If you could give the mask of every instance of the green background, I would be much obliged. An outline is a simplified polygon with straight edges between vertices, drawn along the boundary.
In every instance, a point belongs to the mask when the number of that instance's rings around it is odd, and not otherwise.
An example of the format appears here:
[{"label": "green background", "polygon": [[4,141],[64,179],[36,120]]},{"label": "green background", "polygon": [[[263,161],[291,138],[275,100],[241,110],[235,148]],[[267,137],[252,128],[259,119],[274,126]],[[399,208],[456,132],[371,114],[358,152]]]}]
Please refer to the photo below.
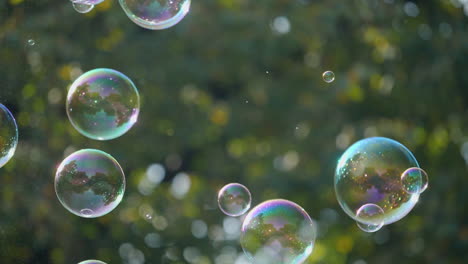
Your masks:
[{"label": "green background", "polygon": [[[314,251],[306,263],[356,264],[419,263],[468,263],[468,190],[467,171],[468,151],[468,2],[465,12],[460,0],[415,0],[419,13],[411,18],[411,4],[398,0],[254,0],[195,0],[187,17],[175,27],[161,31],[149,31],[136,26],[126,16],[116,0],[107,0],[86,16],[75,12],[68,0],[0,0],[0,101],[12,111],[18,123],[20,140],[15,156],[0,172],[0,263],[74,264],[86,259],[96,258],[109,263],[144,263],[159,263],[242,264],[242,251],[234,234],[227,234],[223,227],[239,221],[225,218],[216,205],[217,190],[228,182],[241,182],[251,190],[254,205],[267,199],[284,198],[300,204],[319,224],[320,233]],[[393,138],[409,148],[429,175],[430,186],[411,213],[400,221],[372,234],[363,233],[338,205],[333,188],[333,178],[336,161],[347,146],[362,138],[377,135]],[[139,122],[126,135],[111,141],[93,141],[79,134],[69,122],[65,109],[66,88],[83,72],[100,67],[113,68],[128,75],[139,89],[142,101]],[[55,195],[53,181],[56,167],[66,155],[81,148],[98,148],[117,158],[126,173],[127,187],[123,201],[112,213],[97,219],[78,218],[62,207]],[[165,167],[165,180],[152,190],[144,189],[147,167],[155,162]],[[188,178],[190,182],[189,192],[179,200],[170,189]],[[283,34],[274,29],[275,19],[282,16],[290,21],[290,31]],[[197,239],[192,233],[192,222],[207,224],[208,234]],[[334,70],[337,79],[329,85],[320,76],[326,70]],[[145,242],[148,233],[161,239],[158,245]]]}]

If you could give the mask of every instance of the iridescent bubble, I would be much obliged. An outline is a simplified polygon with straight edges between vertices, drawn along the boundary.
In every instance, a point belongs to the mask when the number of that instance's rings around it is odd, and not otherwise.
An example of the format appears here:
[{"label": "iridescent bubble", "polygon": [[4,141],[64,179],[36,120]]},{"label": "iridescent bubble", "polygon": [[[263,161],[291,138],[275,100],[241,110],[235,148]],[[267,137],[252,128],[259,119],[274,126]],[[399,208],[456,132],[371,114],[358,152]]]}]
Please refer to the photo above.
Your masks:
[{"label": "iridescent bubble", "polygon": [[383,215],[384,217],[384,212],[382,208],[375,204],[366,204],[357,210],[356,214],[356,218],[359,219],[356,223],[360,229],[366,232],[375,232],[381,229],[384,224]]},{"label": "iridescent bubble", "polygon": [[334,72],[330,71],[325,71],[322,75],[324,81],[328,83],[330,83],[334,81],[335,80],[335,76]]},{"label": "iridescent bubble", "polygon": [[57,197],[64,207],[72,213],[85,218],[93,218],[102,216],[112,211],[119,204],[123,197],[125,189],[125,177],[121,167],[113,157],[103,151],[92,149],[84,149],[73,153],[66,158],[58,167],[55,177],[55,189]]},{"label": "iridescent bubble", "polygon": [[250,260],[255,264],[298,264],[303,263],[312,252],[315,243],[316,235],[316,225],[312,220],[305,210],[298,205],[288,200],[276,199],[264,202],[258,205],[247,214],[241,229],[241,236],[240,240],[242,248]]},{"label": "iridescent bubble", "polygon": [[79,3],[72,3],[73,8],[79,13],[83,13],[82,14],[90,12],[94,7],[94,5]]},{"label": "iridescent bubble", "polygon": [[97,260],[85,260],[87,261],[83,261],[77,264],[105,264],[107,263]]},{"label": "iridescent bubble", "polygon": [[92,139],[101,140],[108,140],[116,138],[124,134],[134,125],[138,118],[140,103],[138,91],[132,81],[125,75],[115,70],[102,68],[89,71],[80,76],[72,85],[68,93],[66,107],[69,119],[73,126],[83,135]]},{"label": "iridescent bubble", "polygon": [[407,169],[401,176],[401,179],[403,187],[405,191],[411,194],[419,194],[423,192],[427,189],[428,185],[428,176],[426,172],[422,169],[417,167]]},{"label": "iridescent bubble", "polygon": [[4,166],[13,156],[15,152],[18,141],[18,131],[16,121],[11,113],[4,105],[0,103],[0,168]]},{"label": "iridescent bubble", "polygon": [[79,4],[92,5],[96,5],[101,3],[105,0],[69,0],[73,3]]},{"label": "iridescent bubble", "polygon": [[244,185],[237,183],[231,183],[226,185],[219,191],[218,196],[218,204],[221,211],[227,215],[235,217],[245,214],[250,208],[251,202],[251,195],[248,189]]},{"label": "iridescent bubble", "polygon": [[144,28],[152,30],[159,30],[168,28],[173,26],[180,22],[185,16],[189,12],[191,0],[119,0],[120,4],[127,15],[134,23]]},{"label": "iridescent bubble", "polygon": [[402,186],[401,175],[407,168],[414,167],[418,167],[418,162],[410,151],[403,145],[391,139],[380,137],[373,137],[357,141],[345,151],[339,160],[335,173],[334,183],[337,199],[340,205],[347,214],[355,220],[362,223],[375,224],[368,222],[364,219],[357,217],[356,213],[364,204],[374,204],[383,209],[384,213],[382,217],[384,224],[390,224],[399,220],[409,213],[419,199],[419,194],[411,194],[406,192]]}]

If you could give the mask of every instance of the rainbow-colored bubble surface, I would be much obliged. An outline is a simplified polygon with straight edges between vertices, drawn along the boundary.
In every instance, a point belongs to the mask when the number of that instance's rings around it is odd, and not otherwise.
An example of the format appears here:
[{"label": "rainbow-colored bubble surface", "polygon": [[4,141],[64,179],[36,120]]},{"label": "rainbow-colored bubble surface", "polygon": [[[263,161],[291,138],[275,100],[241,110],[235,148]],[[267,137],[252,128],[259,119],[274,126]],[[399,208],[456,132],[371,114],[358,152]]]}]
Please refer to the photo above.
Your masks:
[{"label": "rainbow-colored bubble surface", "polygon": [[180,22],[186,15],[190,9],[191,0],[119,0],[122,8],[129,18],[138,25],[146,29],[157,30],[165,29],[173,26]]},{"label": "rainbow-colored bubble surface", "polygon": [[399,220],[409,213],[419,199],[419,194],[413,194],[406,192],[402,183],[401,178],[402,173],[409,168],[414,167],[419,167],[418,163],[414,156],[405,146],[394,140],[382,137],[373,137],[358,141],[349,147],[343,154],[339,160],[335,173],[334,182],[337,200],[345,212],[351,217],[357,221],[366,224],[375,224],[375,221],[368,221],[368,219],[357,216],[357,212],[364,204],[374,204],[382,208],[384,212],[381,216],[381,220],[387,225]]},{"label": "rainbow-colored bubble surface", "polygon": [[231,183],[226,185],[219,191],[218,196],[218,204],[221,211],[227,215],[236,217],[245,214],[249,210],[251,203],[251,196],[250,192],[244,185],[237,183]]},{"label": "rainbow-colored bubble surface", "polygon": [[15,152],[18,141],[18,130],[17,125],[15,119],[9,110],[2,104],[0,104],[0,168],[4,166],[13,156]]},{"label": "rainbow-colored bubble surface", "polygon": [[77,264],[105,264],[107,263],[97,260],[85,260],[87,261],[83,261]]},{"label": "rainbow-colored bubble surface", "polygon": [[296,264],[303,263],[312,252],[316,237],[316,225],[312,220],[305,210],[298,205],[290,201],[281,199],[276,199],[263,202],[251,210],[247,215],[243,223],[241,230],[241,245],[248,258],[255,264],[265,263],[274,264]]},{"label": "rainbow-colored bubble surface", "polygon": [[83,135],[92,139],[101,140],[108,140],[116,138],[126,133],[137,121],[139,112],[140,105],[139,94],[133,82],[125,75],[115,70],[101,68],[86,72],[82,75],[71,85],[67,98],[66,108],[69,119],[73,126]]},{"label": "rainbow-colored bubble surface", "polygon": [[89,218],[100,217],[112,211],[121,201],[123,197],[125,189],[125,177],[121,167],[113,157],[103,151],[92,149],[84,149],[73,153],[64,160],[58,167],[55,177],[55,189],[57,197],[64,207],[72,213],[82,217]]},{"label": "rainbow-colored bubble surface", "polygon": [[407,169],[401,176],[401,179],[403,187],[405,191],[411,194],[419,193],[419,194],[423,192],[427,189],[428,185],[428,176],[426,172],[420,168],[415,167]]}]

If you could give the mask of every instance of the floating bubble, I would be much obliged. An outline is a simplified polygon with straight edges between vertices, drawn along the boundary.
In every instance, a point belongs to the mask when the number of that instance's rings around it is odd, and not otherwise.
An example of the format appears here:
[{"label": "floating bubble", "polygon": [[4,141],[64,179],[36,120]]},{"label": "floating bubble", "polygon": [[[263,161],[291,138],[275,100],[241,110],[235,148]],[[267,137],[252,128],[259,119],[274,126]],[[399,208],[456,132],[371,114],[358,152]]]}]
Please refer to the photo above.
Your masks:
[{"label": "floating bubble", "polygon": [[235,217],[245,214],[250,208],[251,202],[251,195],[248,189],[244,185],[237,183],[231,183],[226,185],[219,191],[218,196],[218,204],[221,211],[227,215]]},{"label": "floating bubble", "polygon": [[55,177],[55,189],[57,197],[64,207],[72,213],[85,218],[93,218],[105,215],[113,210],[119,204],[123,197],[125,189],[125,177],[121,167],[113,157],[103,151],[92,149],[84,149],[75,152],[68,156],[58,167]]},{"label": "floating bubble", "polygon": [[87,261],[83,261],[77,264],[105,264],[107,263],[97,260],[85,260]]},{"label": "floating bubble", "polygon": [[357,224],[360,229],[366,232],[375,232],[381,229],[384,224],[383,215],[384,217],[384,212],[382,208],[377,205],[373,204],[365,204],[357,210],[356,215],[357,220],[358,218]]},{"label": "floating bubble", "polygon": [[79,4],[92,5],[96,5],[101,3],[105,0],[69,0],[73,3]]},{"label": "floating bubble", "polygon": [[411,194],[419,194],[423,192],[427,189],[428,185],[428,177],[426,172],[422,169],[417,167],[407,169],[401,176],[401,179],[403,187],[405,191]]},{"label": "floating bubble", "polygon": [[334,181],[336,196],[340,205],[347,214],[355,220],[359,222],[364,222],[356,216],[356,212],[365,204],[374,204],[383,209],[384,213],[382,217],[384,224],[390,224],[399,220],[409,213],[419,199],[419,194],[410,194],[405,191],[402,185],[401,176],[406,169],[412,167],[418,167],[418,162],[410,151],[403,145],[391,139],[380,137],[371,137],[357,142],[350,146],[343,154],[339,160],[335,173]]},{"label": "floating bubble", "polygon": [[83,135],[92,139],[101,140],[108,140],[116,138],[126,133],[135,123],[138,117],[140,104],[138,91],[132,81],[126,75],[114,70],[101,68],[86,72],[74,81],[68,92],[66,107],[69,119],[73,126]]},{"label": "floating bubble", "polygon": [[94,7],[94,5],[90,4],[78,3],[74,2],[76,3],[72,3],[73,8],[79,13],[83,13],[82,14],[90,12]]},{"label": "floating bubble", "polygon": [[255,264],[299,264],[304,262],[312,252],[315,243],[316,235],[316,225],[312,220],[305,210],[298,205],[290,201],[279,199],[264,202],[258,205],[248,213],[242,225],[240,242],[243,249],[250,260]]},{"label": "floating bubble", "polygon": [[13,156],[15,152],[18,141],[18,131],[16,121],[11,113],[4,105],[0,103],[0,168],[4,166]]},{"label": "floating bubble", "polygon": [[173,26],[180,22],[185,16],[189,12],[191,0],[119,0],[120,4],[124,11],[131,20],[138,25],[144,28],[152,30],[159,30],[168,28]]},{"label": "floating bubble", "polygon": [[328,83],[330,83],[334,81],[335,80],[335,76],[334,72],[330,71],[325,71],[322,75],[324,81]]}]

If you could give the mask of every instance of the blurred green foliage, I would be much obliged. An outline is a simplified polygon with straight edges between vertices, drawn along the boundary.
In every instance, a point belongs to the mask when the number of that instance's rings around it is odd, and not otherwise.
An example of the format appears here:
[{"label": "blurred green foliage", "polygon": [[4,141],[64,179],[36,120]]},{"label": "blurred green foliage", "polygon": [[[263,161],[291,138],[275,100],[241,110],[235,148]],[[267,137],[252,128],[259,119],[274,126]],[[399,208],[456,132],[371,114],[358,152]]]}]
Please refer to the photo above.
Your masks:
[{"label": "blurred green foliage", "polygon": [[[117,1],[107,0],[86,16],[75,12],[68,0],[0,0],[0,101],[12,111],[18,122],[20,139],[16,155],[0,172],[0,263],[75,263],[92,257],[109,263],[144,263],[214,263],[241,263],[239,241],[224,231],[227,221],[216,205],[216,191],[228,182],[240,182],[251,189],[254,204],[273,198],[289,199],[301,205],[319,224],[320,233],[314,251],[307,263],[357,264],[370,263],[468,263],[467,163],[468,159],[468,22],[468,5],[459,0],[420,0],[410,3],[399,0],[315,0],[193,0],[191,12],[181,23],[167,30],[153,32],[138,27],[127,18]],[[406,145],[429,174],[430,186],[412,212],[405,218],[373,234],[362,233],[340,209],[334,195],[333,177],[337,159],[347,146],[362,138],[376,135],[390,137]],[[115,140],[100,142],[87,139],[74,130],[66,116],[65,99],[68,87],[81,73],[99,67],[113,68],[124,73],[134,81],[140,92],[142,103],[139,121],[127,134]],[[97,219],[83,219],[71,214],[61,206],[55,195],[53,181],[56,167],[68,153],[81,148],[96,148],[111,153],[124,168],[128,184],[123,201],[112,213]],[[148,186],[147,167],[155,162],[165,167],[165,177],[162,183]],[[325,70],[333,70],[337,79],[329,85],[320,78]],[[178,191],[176,182],[190,185],[187,194]]]}]

